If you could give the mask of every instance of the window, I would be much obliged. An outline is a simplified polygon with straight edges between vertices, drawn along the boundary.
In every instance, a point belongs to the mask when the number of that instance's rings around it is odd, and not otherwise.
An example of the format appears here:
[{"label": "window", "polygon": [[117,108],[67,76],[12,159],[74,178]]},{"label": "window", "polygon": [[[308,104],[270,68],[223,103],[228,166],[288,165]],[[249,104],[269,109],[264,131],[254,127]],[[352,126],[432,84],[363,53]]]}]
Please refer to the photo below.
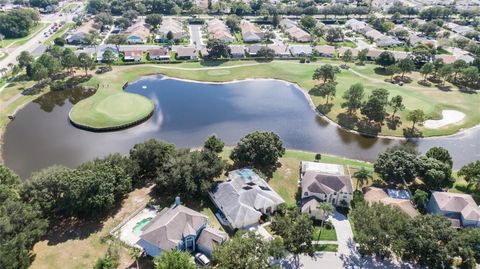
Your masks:
[{"label": "window", "polygon": [[308,192],[306,192],[305,191],[304,196],[308,196]]}]

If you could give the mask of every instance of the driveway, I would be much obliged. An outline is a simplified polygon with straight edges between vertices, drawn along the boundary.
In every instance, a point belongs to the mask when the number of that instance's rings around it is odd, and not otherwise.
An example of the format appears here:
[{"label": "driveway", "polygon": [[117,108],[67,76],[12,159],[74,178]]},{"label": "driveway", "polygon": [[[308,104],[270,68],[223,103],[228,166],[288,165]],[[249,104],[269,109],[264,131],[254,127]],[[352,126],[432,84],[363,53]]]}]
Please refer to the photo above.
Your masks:
[{"label": "driveway", "polygon": [[190,39],[190,45],[195,45],[197,49],[203,48],[202,47],[203,45],[201,27],[202,29],[202,25],[189,25]]},{"label": "driveway", "polygon": [[335,210],[334,215],[329,217],[328,220],[331,221],[336,230],[338,246],[338,253],[342,255],[346,255],[348,256],[356,253],[355,246],[353,239],[353,234],[350,223],[347,217],[340,213]]}]

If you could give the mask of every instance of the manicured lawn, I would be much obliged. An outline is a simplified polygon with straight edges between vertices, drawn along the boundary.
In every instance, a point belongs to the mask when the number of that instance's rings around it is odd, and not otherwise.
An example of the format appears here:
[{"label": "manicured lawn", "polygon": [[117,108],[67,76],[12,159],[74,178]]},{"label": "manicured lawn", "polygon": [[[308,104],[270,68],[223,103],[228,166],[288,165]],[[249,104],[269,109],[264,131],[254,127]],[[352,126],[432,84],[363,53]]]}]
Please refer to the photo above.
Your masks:
[{"label": "manicured lawn", "polygon": [[[420,108],[424,110],[428,118],[439,118],[443,109],[454,109],[465,113],[466,117],[463,123],[436,130],[431,130],[419,127],[425,136],[430,136],[452,134],[463,128],[472,127],[480,122],[480,116],[478,104],[480,100],[480,95],[469,94],[460,92],[454,89],[450,91],[442,91],[434,87],[424,87],[415,82],[421,77],[418,73],[410,74],[414,82],[401,86],[385,82],[389,76],[384,76],[375,72],[376,65],[368,64],[361,66],[350,64],[350,70],[343,70],[337,77],[337,93],[330,111],[325,115],[334,121],[339,122],[339,116],[346,111],[340,106],[342,101],[341,97],[352,84],[359,82],[365,86],[365,95],[368,96],[373,89],[382,88],[389,90],[390,96],[402,95],[406,109],[396,114],[401,118],[399,124],[393,129],[384,124],[380,134],[384,135],[403,136],[403,128],[411,127],[411,123],[406,120],[406,116],[409,111]],[[121,91],[121,87],[125,82],[135,80],[142,76],[159,73],[174,77],[203,81],[219,82],[252,78],[271,78],[280,79],[296,83],[308,92],[317,82],[311,79],[314,69],[325,63],[340,65],[340,61],[321,59],[316,62],[308,64],[300,64],[296,61],[275,61],[267,63],[248,61],[234,61],[223,63],[190,63],[171,65],[155,65],[147,64],[135,66],[116,66],[113,71],[102,75],[96,76],[86,84],[95,85],[99,83],[107,83],[117,91]],[[323,105],[326,101],[322,97],[310,95],[315,105]],[[216,69],[222,68],[220,73]],[[386,110],[391,113],[391,109]]]},{"label": "manicured lawn", "polygon": [[325,227],[315,226],[314,229],[312,237],[312,240],[317,241],[325,240],[328,241],[336,241],[337,239],[336,231],[335,230],[333,226],[329,225],[326,224]]},{"label": "manicured lawn", "polygon": [[69,116],[72,121],[77,124],[97,129],[103,129],[126,125],[144,119],[150,115],[154,108],[153,103],[148,99],[140,95],[122,92],[116,92],[113,94],[105,94],[107,91],[99,91],[93,96],[83,100],[76,104],[72,109]]},{"label": "manicured lawn", "polygon": [[337,252],[338,248],[338,245],[334,244],[315,244],[314,247],[315,251],[322,252]]}]

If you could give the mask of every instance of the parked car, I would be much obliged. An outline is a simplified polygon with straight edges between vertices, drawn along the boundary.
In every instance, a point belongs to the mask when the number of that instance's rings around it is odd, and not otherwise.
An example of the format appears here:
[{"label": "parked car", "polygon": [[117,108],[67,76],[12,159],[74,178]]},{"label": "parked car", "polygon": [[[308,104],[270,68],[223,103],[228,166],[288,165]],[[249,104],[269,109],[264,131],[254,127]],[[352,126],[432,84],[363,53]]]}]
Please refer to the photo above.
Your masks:
[{"label": "parked car", "polygon": [[210,261],[207,256],[201,253],[197,253],[196,255],[195,253],[195,261],[200,264],[205,266],[210,264]]}]

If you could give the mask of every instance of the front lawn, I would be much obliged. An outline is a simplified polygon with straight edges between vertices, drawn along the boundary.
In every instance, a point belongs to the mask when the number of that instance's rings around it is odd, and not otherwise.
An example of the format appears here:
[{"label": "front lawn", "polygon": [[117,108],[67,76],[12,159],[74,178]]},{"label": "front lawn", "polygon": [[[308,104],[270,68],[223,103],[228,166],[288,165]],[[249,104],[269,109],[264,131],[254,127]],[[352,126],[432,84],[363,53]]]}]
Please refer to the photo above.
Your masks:
[{"label": "front lawn", "polygon": [[335,229],[332,224],[324,224],[326,225],[322,228],[321,226],[317,225],[314,226],[314,230],[312,236],[312,240],[315,241],[336,241],[337,237]]},{"label": "front lawn", "polygon": [[320,252],[337,252],[338,248],[338,245],[334,244],[316,244],[312,246],[314,246],[314,250]]}]

